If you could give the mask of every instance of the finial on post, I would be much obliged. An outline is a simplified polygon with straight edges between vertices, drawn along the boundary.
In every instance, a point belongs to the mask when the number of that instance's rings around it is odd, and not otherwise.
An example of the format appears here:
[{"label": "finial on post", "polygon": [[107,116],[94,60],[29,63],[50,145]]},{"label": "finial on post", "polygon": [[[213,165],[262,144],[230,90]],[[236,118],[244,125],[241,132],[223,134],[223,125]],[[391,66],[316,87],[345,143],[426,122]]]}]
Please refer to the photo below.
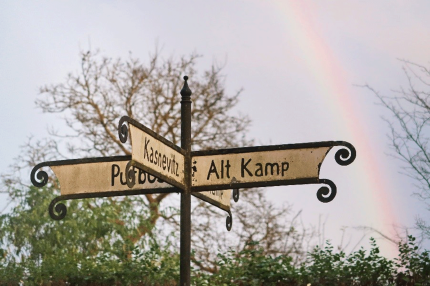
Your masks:
[{"label": "finial on post", "polygon": [[181,91],[180,92],[183,101],[186,100],[190,100],[190,95],[191,97],[192,92],[189,87],[187,82],[188,78],[188,76],[184,76],[183,78],[185,82],[184,81],[184,85]]}]

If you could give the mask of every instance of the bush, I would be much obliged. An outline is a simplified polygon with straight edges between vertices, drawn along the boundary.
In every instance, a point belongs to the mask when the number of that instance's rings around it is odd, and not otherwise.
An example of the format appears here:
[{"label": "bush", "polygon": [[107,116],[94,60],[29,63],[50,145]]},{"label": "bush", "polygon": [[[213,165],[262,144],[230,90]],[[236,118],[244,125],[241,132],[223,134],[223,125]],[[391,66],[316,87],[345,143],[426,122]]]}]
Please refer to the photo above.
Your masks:
[{"label": "bush", "polygon": [[[155,232],[136,243],[129,240],[131,231],[119,225],[114,228],[111,222],[118,218],[116,206],[105,207],[83,208],[82,202],[72,201],[69,205],[72,214],[79,213],[79,217],[71,215],[59,222],[52,221],[45,212],[49,202],[57,194],[48,188],[37,190],[32,188],[22,197],[26,199],[26,204],[18,204],[11,213],[0,216],[0,285],[176,285],[179,280],[179,256],[168,244],[160,246]],[[341,251],[337,253],[329,242],[322,248],[317,246],[307,254],[307,260],[298,266],[293,263],[293,257],[286,255],[275,256],[265,255],[262,247],[256,242],[251,240],[241,252],[230,251],[219,253],[215,273],[208,273],[196,267],[192,271],[192,281],[194,285],[393,285],[430,285],[430,264],[429,251],[420,252],[414,238],[410,235],[407,242],[399,243],[399,257],[393,261],[381,256],[375,240],[370,238],[371,250],[367,251],[362,248],[348,255]],[[85,200],[87,204],[95,204],[100,202],[94,200]]]}]

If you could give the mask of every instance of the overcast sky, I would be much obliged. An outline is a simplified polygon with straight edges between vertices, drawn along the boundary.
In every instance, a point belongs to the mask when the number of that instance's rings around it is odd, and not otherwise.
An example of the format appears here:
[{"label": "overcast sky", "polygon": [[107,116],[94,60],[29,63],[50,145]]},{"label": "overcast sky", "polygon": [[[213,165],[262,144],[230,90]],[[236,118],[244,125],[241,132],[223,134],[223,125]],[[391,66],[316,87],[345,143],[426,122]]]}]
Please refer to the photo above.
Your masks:
[{"label": "overcast sky", "polygon": [[[34,106],[41,85],[62,82],[68,73],[79,71],[79,50],[100,49],[102,54],[111,57],[126,57],[129,52],[145,61],[158,43],[164,57],[184,55],[195,51],[202,55],[198,67],[202,71],[215,62],[227,63],[224,69],[227,91],[231,93],[243,88],[239,106],[235,111],[249,115],[253,122],[249,134],[260,145],[339,140],[351,142],[357,148],[357,160],[351,165],[343,168],[334,162],[334,152],[329,153],[321,169],[321,178],[331,179],[338,186],[338,195],[331,203],[323,204],[316,199],[317,186],[294,186],[267,188],[267,195],[278,203],[292,203],[297,211],[302,208],[306,224],[317,224],[320,216],[327,218],[325,237],[338,242],[342,227],[370,226],[392,235],[393,225],[413,226],[417,214],[428,218],[423,203],[411,195],[415,188],[413,180],[399,174],[402,164],[388,155],[387,125],[380,116],[389,116],[371,93],[357,85],[369,84],[383,94],[390,95],[392,90],[406,84],[400,58],[428,66],[430,46],[430,1],[221,1],[15,1],[0,2],[0,116],[3,128],[0,152],[0,173],[8,172],[8,167],[19,154],[21,145],[31,136],[45,138],[48,124],[61,129],[59,116],[46,116]],[[393,255],[395,248],[382,241],[384,254]],[[355,233],[353,239],[359,240],[359,234]],[[192,78],[189,83],[192,90]]]}]

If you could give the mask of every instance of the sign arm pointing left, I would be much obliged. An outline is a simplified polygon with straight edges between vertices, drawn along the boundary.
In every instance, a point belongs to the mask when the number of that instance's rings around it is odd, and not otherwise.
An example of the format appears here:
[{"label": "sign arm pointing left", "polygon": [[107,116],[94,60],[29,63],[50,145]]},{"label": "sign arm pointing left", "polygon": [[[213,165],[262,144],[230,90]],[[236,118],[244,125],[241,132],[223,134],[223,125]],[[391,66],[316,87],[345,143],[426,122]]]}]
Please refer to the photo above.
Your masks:
[{"label": "sign arm pointing left", "polygon": [[[134,167],[128,167],[132,156],[115,156],[111,157],[104,157],[77,159],[54,161],[49,161],[38,164],[32,169],[30,177],[32,184],[39,188],[45,186],[48,182],[49,177],[47,172],[42,169],[48,166],[55,174],[60,183],[61,189],[61,195],[52,200],[49,206],[49,213],[52,219],[57,220],[63,219],[67,213],[67,207],[61,201],[76,199],[95,198],[136,195],[149,194],[172,193],[177,192],[177,189],[163,181],[152,175]],[[225,190],[223,191],[209,191],[192,194],[194,196],[223,210],[228,213],[229,217],[227,220],[231,221],[230,203],[231,190]],[[129,188],[127,184],[130,172],[137,175],[137,181],[134,187]],[[220,192],[222,196],[217,196]]]}]

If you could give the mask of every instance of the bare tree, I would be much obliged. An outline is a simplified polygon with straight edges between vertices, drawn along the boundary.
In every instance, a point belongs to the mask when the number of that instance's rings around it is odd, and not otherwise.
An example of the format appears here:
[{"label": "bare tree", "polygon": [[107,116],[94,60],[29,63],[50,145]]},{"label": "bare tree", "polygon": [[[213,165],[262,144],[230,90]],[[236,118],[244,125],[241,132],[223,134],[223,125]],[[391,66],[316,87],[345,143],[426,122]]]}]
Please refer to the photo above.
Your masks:
[{"label": "bare tree", "polygon": [[[126,115],[139,121],[175,144],[180,143],[180,97],[179,92],[183,84],[181,75],[188,75],[193,93],[192,120],[192,150],[199,150],[223,148],[252,145],[252,140],[247,139],[246,132],[250,122],[249,117],[242,115],[232,115],[232,109],[237,105],[242,89],[232,95],[227,94],[224,87],[225,78],[222,74],[222,67],[212,65],[210,69],[200,74],[195,69],[197,54],[175,58],[162,59],[157,51],[151,55],[147,64],[142,63],[131,55],[125,60],[102,57],[96,52],[81,52],[81,66],[78,72],[69,74],[63,83],[43,86],[40,90],[41,94],[36,101],[36,105],[45,113],[61,113],[67,128],[64,134],[51,130],[51,137],[45,140],[31,140],[25,145],[12,174],[3,174],[3,182],[11,190],[16,183],[23,183],[17,173],[43,161],[57,159],[130,154],[130,146],[121,142],[117,135],[119,117]],[[235,209],[235,231],[227,235],[224,226],[225,215],[201,201],[194,201],[193,217],[193,246],[195,253],[193,259],[196,265],[208,271],[217,271],[214,262],[217,249],[229,247],[242,248],[245,242],[251,240],[260,240],[268,254],[295,254],[298,258],[304,255],[302,242],[311,236],[311,232],[300,225],[290,206],[278,209],[265,199],[261,189],[243,192],[239,207]],[[177,213],[163,211],[162,206],[169,194],[148,194],[141,196],[101,200],[105,203],[115,205],[120,213],[126,209],[119,206],[125,202],[134,206],[135,211],[144,207],[147,212],[141,215],[128,227],[134,230],[126,233],[128,241],[136,243],[152,233],[156,224],[167,224],[177,230],[179,225]],[[119,215],[113,222],[122,226],[130,223]]]},{"label": "bare tree", "polygon": [[[414,194],[420,199],[430,208],[430,147],[429,143],[430,137],[430,71],[427,67],[404,60],[400,60],[403,64],[403,70],[407,80],[408,85],[393,91],[391,96],[385,96],[368,85],[364,86],[376,95],[380,103],[391,112],[393,118],[385,119],[390,129],[389,138],[393,156],[405,162],[402,173],[414,179],[417,188]],[[427,237],[430,237],[430,229],[425,220],[418,218],[417,225]]]}]

